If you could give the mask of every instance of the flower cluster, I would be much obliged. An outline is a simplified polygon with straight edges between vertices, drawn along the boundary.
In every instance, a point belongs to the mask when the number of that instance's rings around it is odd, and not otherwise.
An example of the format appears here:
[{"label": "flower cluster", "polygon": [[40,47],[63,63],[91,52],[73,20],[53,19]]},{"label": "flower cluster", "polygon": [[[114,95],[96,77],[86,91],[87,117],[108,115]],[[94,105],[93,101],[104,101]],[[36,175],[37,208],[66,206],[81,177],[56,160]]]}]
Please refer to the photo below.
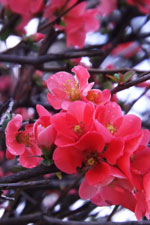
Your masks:
[{"label": "flower cluster", "polygon": [[[59,29],[64,29],[67,36],[67,46],[74,46],[83,47],[87,31],[88,32],[90,32],[98,30],[99,26],[99,22],[96,17],[97,13],[98,13],[97,9],[86,9],[87,5],[86,1],[82,2],[77,5],[61,18],[61,23],[59,26],[55,26]],[[62,13],[70,8],[78,2],[77,0],[70,0],[67,5],[65,0],[52,0],[47,8],[46,8],[44,16],[50,20],[51,21]]]},{"label": "flower cluster", "polygon": [[20,129],[22,121],[22,117],[17,113],[8,124],[6,131],[7,157],[14,157],[18,155],[22,165],[29,168],[38,165],[41,161],[43,157],[48,157],[52,156],[54,163],[58,169],[68,174],[75,174],[82,171],[85,176],[80,186],[79,191],[80,197],[84,199],[89,199],[98,206],[117,205],[119,204],[135,212],[138,220],[145,216],[150,219],[150,197],[149,193],[150,183],[150,150],[147,146],[150,138],[150,131],[141,129],[141,121],[136,115],[123,115],[121,108],[117,103],[111,101],[111,94],[109,90],[101,91],[97,89],[92,89],[94,83],[88,83],[90,76],[86,68],[81,66],[77,66],[72,69],[75,75],[65,72],[59,72],[49,77],[47,84],[49,92],[47,96],[49,103],[56,109],[61,109],[58,113],[51,115],[42,105],[37,105],[37,111],[39,115],[39,119],[33,124],[23,126],[24,130]]},{"label": "flower cluster", "polygon": [[[64,31],[66,35],[66,42],[68,47],[73,46],[80,48],[84,46],[87,32],[93,32],[97,31],[100,27],[100,18],[101,18],[110,14],[117,8],[117,0],[112,0],[108,2],[104,0],[101,0],[99,4],[94,9],[89,7],[86,1],[79,2],[78,0],[68,0],[70,1],[62,0],[51,0],[47,1],[39,0],[0,0],[0,2],[4,7],[9,20],[13,13],[19,15],[15,22],[17,26],[16,31],[20,34],[26,33],[25,27],[32,18],[37,17],[42,14],[43,20],[47,19],[50,24],[54,26],[54,29],[58,29]],[[137,7],[141,12],[145,14],[149,14],[150,10],[150,0],[126,0],[126,3],[134,7]]]}]

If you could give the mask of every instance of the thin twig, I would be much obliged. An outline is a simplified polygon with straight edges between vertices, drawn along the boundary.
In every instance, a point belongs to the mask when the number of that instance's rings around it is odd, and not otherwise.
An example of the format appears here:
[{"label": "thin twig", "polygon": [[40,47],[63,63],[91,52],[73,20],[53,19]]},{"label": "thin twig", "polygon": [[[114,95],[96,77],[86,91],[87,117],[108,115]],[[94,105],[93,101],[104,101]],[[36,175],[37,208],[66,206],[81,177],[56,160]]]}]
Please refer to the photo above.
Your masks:
[{"label": "thin twig", "polygon": [[126,106],[125,113],[128,113],[136,102],[142,98],[140,97],[143,97],[147,92],[150,88],[149,86],[148,88],[146,88],[142,94],[136,99],[132,101],[129,105]]},{"label": "thin twig", "polygon": [[5,183],[12,183],[21,181],[35,177],[46,174],[51,173],[57,172],[58,171],[56,167],[53,166],[55,165],[49,166],[51,167],[47,167],[45,166],[41,165],[31,169],[27,169],[23,171],[19,172],[15,174],[0,178],[0,184]]},{"label": "thin twig", "polygon": [[145,75],[141,77],[140,77],[135,80],[125,83],[124,83],[120,85],[119,85],[111,90],[111,94],[114,94],[128,88],[138,84],[142,82],[146,81],[150,79],[150,73],[149,73]]}]

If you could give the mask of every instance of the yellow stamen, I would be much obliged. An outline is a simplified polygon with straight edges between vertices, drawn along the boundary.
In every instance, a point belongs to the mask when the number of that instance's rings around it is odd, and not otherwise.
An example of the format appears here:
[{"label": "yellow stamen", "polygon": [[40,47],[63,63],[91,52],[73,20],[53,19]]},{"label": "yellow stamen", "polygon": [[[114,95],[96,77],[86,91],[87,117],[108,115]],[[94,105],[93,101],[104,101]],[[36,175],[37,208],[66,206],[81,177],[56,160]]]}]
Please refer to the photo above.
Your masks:
[{"label": "yellow stamen", "polygon": [[85,132],[85,128],[83,122],[79,122],[81,123],[75,125],[73,129],[75,133],[79,136],[83,135]]},{"label": "yellow stamen", "polygon": [[64,85],[65,91],[68,95],[70,100],[72,101],[81,100],[81,96],[78,83],[75,81],[74,82],[71,80],[67,80],[65,84]]},{"label": "yellow stamen", "polygon": [[87,97],[86,95],[87,100],[91,101],[95,103],[98,101],[99,95],[99,94],[91,90],[91,91],[88,92]]},{"label": "yellow stamen", "polygon": [[92,166],[96,164],[96,160],[92,157],[87,160],[87,164],[90,166]]},{"label": "yellow stamen", "polygon": [[116,133],[117,129],[117,128],[110,123],[106,125],[106,127],[110,132],[112,134]]}]

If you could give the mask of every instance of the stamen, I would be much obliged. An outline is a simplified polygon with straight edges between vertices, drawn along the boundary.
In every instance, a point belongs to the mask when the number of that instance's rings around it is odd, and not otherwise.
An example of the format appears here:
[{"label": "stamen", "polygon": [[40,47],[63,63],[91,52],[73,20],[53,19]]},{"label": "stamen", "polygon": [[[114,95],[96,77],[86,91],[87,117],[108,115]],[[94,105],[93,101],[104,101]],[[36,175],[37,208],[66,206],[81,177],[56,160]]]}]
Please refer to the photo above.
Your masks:
[{"label": "stamen", "polygon": [[65,84],[64,85],[65,91],[68,95],[70,100],[72,101],[81,100],[81,94],[79,89],[79,85],[78,83],[74,81],[74,82],[71,80],[67,80]]},{"label": "stamen", "polygon": [[112,134],[116,133],[117,129],[117,128],[110,123],[106,125],[106,127],[110,132]]},{"label": "stamen", "polygon": [[19,143],[25,144],[28,148],[29,145],[29,147],[33,147],[32,146],[29,133],[26,133],[22,131],[21,131],[17,134],[16,139],[16,141]]},{"label": "stamen", "polygon": [[83,122],[78,123],[80,124],[75,125],[73,129],[75,133],[79,136],[82,136],[85,132],[85,127]]}]

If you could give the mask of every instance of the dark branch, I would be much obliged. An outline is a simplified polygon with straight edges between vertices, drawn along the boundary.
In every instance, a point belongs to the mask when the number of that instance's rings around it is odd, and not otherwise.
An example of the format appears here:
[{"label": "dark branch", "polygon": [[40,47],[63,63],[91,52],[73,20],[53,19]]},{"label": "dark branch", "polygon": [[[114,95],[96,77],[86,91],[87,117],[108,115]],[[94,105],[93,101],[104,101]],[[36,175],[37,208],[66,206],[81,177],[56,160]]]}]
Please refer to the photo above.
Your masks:
[{"label": "dark branch", "polygon": [[89,57],[96,56],[101,56],[103,53],[103,51],[99,50],[92,50],[94,51],[90,51],[72,52],[68,52],[56,54],[50,54],[39,56],[22,56],[12,55],[0,54],[0,61],[2,62],[6,62],[20,64],[24,65],[22,64],[36,65],[52,61],[58,60],[62,60],[72,58],[78,58],[86,56],[91,56]]},{"label": "dark branch", "polygon": [[63,221],[63,220],[52,217],[50,217],[38,212],[39,213],[30,214],[21,216],[14,218],[5,218],[0,220],[0,225],[16,225],[32,223],[39,221],[43,222],[42,224],[62,225],[149,225],[150,223],[149,221],[143,221],[139,222],[137,221],[119,222],[106,222],[102,221],[96,222],[76,221]]},{"label": "dark branch", "polygon": [[141,77],[140,77],[135,80],[129,82],[119,85],[111,90],[111,94],[114,94],[118,92],[133,86],[145,81],[149,80],[150,78],[150,73],[149,73],[145,75]]},{"label": "dark branch", "polygon": [[28,169],[24,171],[19,172],[15,174],[0,178],[0,184],[5,183],[12,183],[21,181],[35,177],[46,174],[51,173],[57,172],[58,170],[53,165],[49,167],[48,167],[41,165],[40,166],[30,169]]}]

